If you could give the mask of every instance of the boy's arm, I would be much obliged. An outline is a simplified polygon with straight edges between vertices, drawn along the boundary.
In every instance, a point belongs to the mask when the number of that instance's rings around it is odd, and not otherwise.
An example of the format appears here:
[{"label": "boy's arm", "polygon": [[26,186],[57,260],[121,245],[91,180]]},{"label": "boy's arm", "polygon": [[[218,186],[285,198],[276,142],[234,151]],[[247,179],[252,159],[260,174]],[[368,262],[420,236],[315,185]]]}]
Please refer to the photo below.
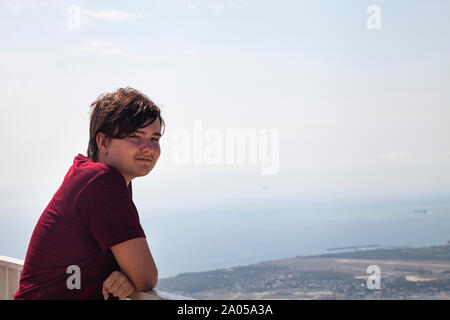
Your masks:
[{"label": "boy's arm", "polygon": [[158,271],[145,238],[135,238],[118,244],[111,247],[111,250],[122,272],[128,277],[135,287],[136,292],[138,292],[150,290],[156,287],[158,275]]}]

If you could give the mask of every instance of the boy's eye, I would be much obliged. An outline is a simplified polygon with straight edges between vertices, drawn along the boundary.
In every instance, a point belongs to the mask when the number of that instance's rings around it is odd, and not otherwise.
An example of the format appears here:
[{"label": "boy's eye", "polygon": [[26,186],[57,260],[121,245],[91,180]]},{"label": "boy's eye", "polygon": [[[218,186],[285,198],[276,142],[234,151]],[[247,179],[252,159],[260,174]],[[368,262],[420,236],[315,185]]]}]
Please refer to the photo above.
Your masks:
[{"label": "boy's eye", "polygon": [[[132,134],[133,135],[129,135],[129,138],[138,139],[142,138],[136,135]],[[151,138],[152,142],[153,141],[159,142],[159,138]]]}]

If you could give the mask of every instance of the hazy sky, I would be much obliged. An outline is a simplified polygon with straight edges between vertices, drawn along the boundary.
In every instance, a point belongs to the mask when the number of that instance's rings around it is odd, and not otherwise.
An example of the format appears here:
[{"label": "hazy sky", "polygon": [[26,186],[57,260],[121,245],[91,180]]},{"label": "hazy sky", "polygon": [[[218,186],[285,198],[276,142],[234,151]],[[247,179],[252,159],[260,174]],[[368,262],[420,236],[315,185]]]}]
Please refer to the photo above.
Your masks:
[{"label": "hazy sky", "polygon": [[[450,5],[449,1],[208,1],[6,1],[0,0],[0,98],[1,118],[0,202],[4,205],[24,203],[42,206],[49,201],[78,153],[86,155],[89,121],[89,105],[101,94],[125,86],[132,86],[146,94],[160,106],[167,125],[166,134],[161,140],[162,154],[153,172],[147,177],[133,180],[137,207],[178,207],[215,206],[232,201],[246,201],[252,203],[326,197],[402,194],[424,194],[450,192]],[[204,129],[213,129],[224,135],[227,129],[279,130],[279,170],[277,174],[265,176],[260,174],[260,165],[175,164],[172,153],[176,145],[173,135],[183,129],[193,134],[195,121],[200,121]],[[380,29],[369,29],[366,22],[371,16],[366,10],[371,5],[378,6]]]}]

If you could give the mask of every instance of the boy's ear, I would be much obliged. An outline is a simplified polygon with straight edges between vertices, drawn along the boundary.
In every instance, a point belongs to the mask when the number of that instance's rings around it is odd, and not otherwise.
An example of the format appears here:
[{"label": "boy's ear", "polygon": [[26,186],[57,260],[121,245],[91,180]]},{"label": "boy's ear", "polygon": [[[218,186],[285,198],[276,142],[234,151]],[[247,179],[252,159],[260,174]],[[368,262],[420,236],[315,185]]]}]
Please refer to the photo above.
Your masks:
[{"label": "boy's ear", "polygon": [[107,153],[107,149],[110,143],[109,139],[106,136],[103,132],[99,132],[96,137],[97,149],[98,147],[99,152],[103,153]]}]

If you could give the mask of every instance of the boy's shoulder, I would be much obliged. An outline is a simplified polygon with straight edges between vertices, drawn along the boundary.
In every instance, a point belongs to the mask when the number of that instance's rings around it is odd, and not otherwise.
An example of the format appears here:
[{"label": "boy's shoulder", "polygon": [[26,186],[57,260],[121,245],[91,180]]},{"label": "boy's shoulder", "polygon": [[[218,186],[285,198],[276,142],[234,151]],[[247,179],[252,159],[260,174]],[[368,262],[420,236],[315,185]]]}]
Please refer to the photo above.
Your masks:
[{"label": "boy's shoulder", "polygon": [[82,191],[89,186],[89,189],[105,188],[110,189],[118,188],[122,190],[126,187],[126,182],[122,174],[114,167],[103,163],[95,162],[81,154],[78,154],[75,158],[71,169],[69,172],[69,177],[72,183],[76,183],[78,191]]},{"label": "boy's shoulder", "polygon": [[89,158],[79,153],[73,160],[73,164],[71,169],[75,175],[80,176],[87,176],[85,177],[96,176],[106,174],[115,174],[117,170],[113,167],[100,162],[96,162]]}]

